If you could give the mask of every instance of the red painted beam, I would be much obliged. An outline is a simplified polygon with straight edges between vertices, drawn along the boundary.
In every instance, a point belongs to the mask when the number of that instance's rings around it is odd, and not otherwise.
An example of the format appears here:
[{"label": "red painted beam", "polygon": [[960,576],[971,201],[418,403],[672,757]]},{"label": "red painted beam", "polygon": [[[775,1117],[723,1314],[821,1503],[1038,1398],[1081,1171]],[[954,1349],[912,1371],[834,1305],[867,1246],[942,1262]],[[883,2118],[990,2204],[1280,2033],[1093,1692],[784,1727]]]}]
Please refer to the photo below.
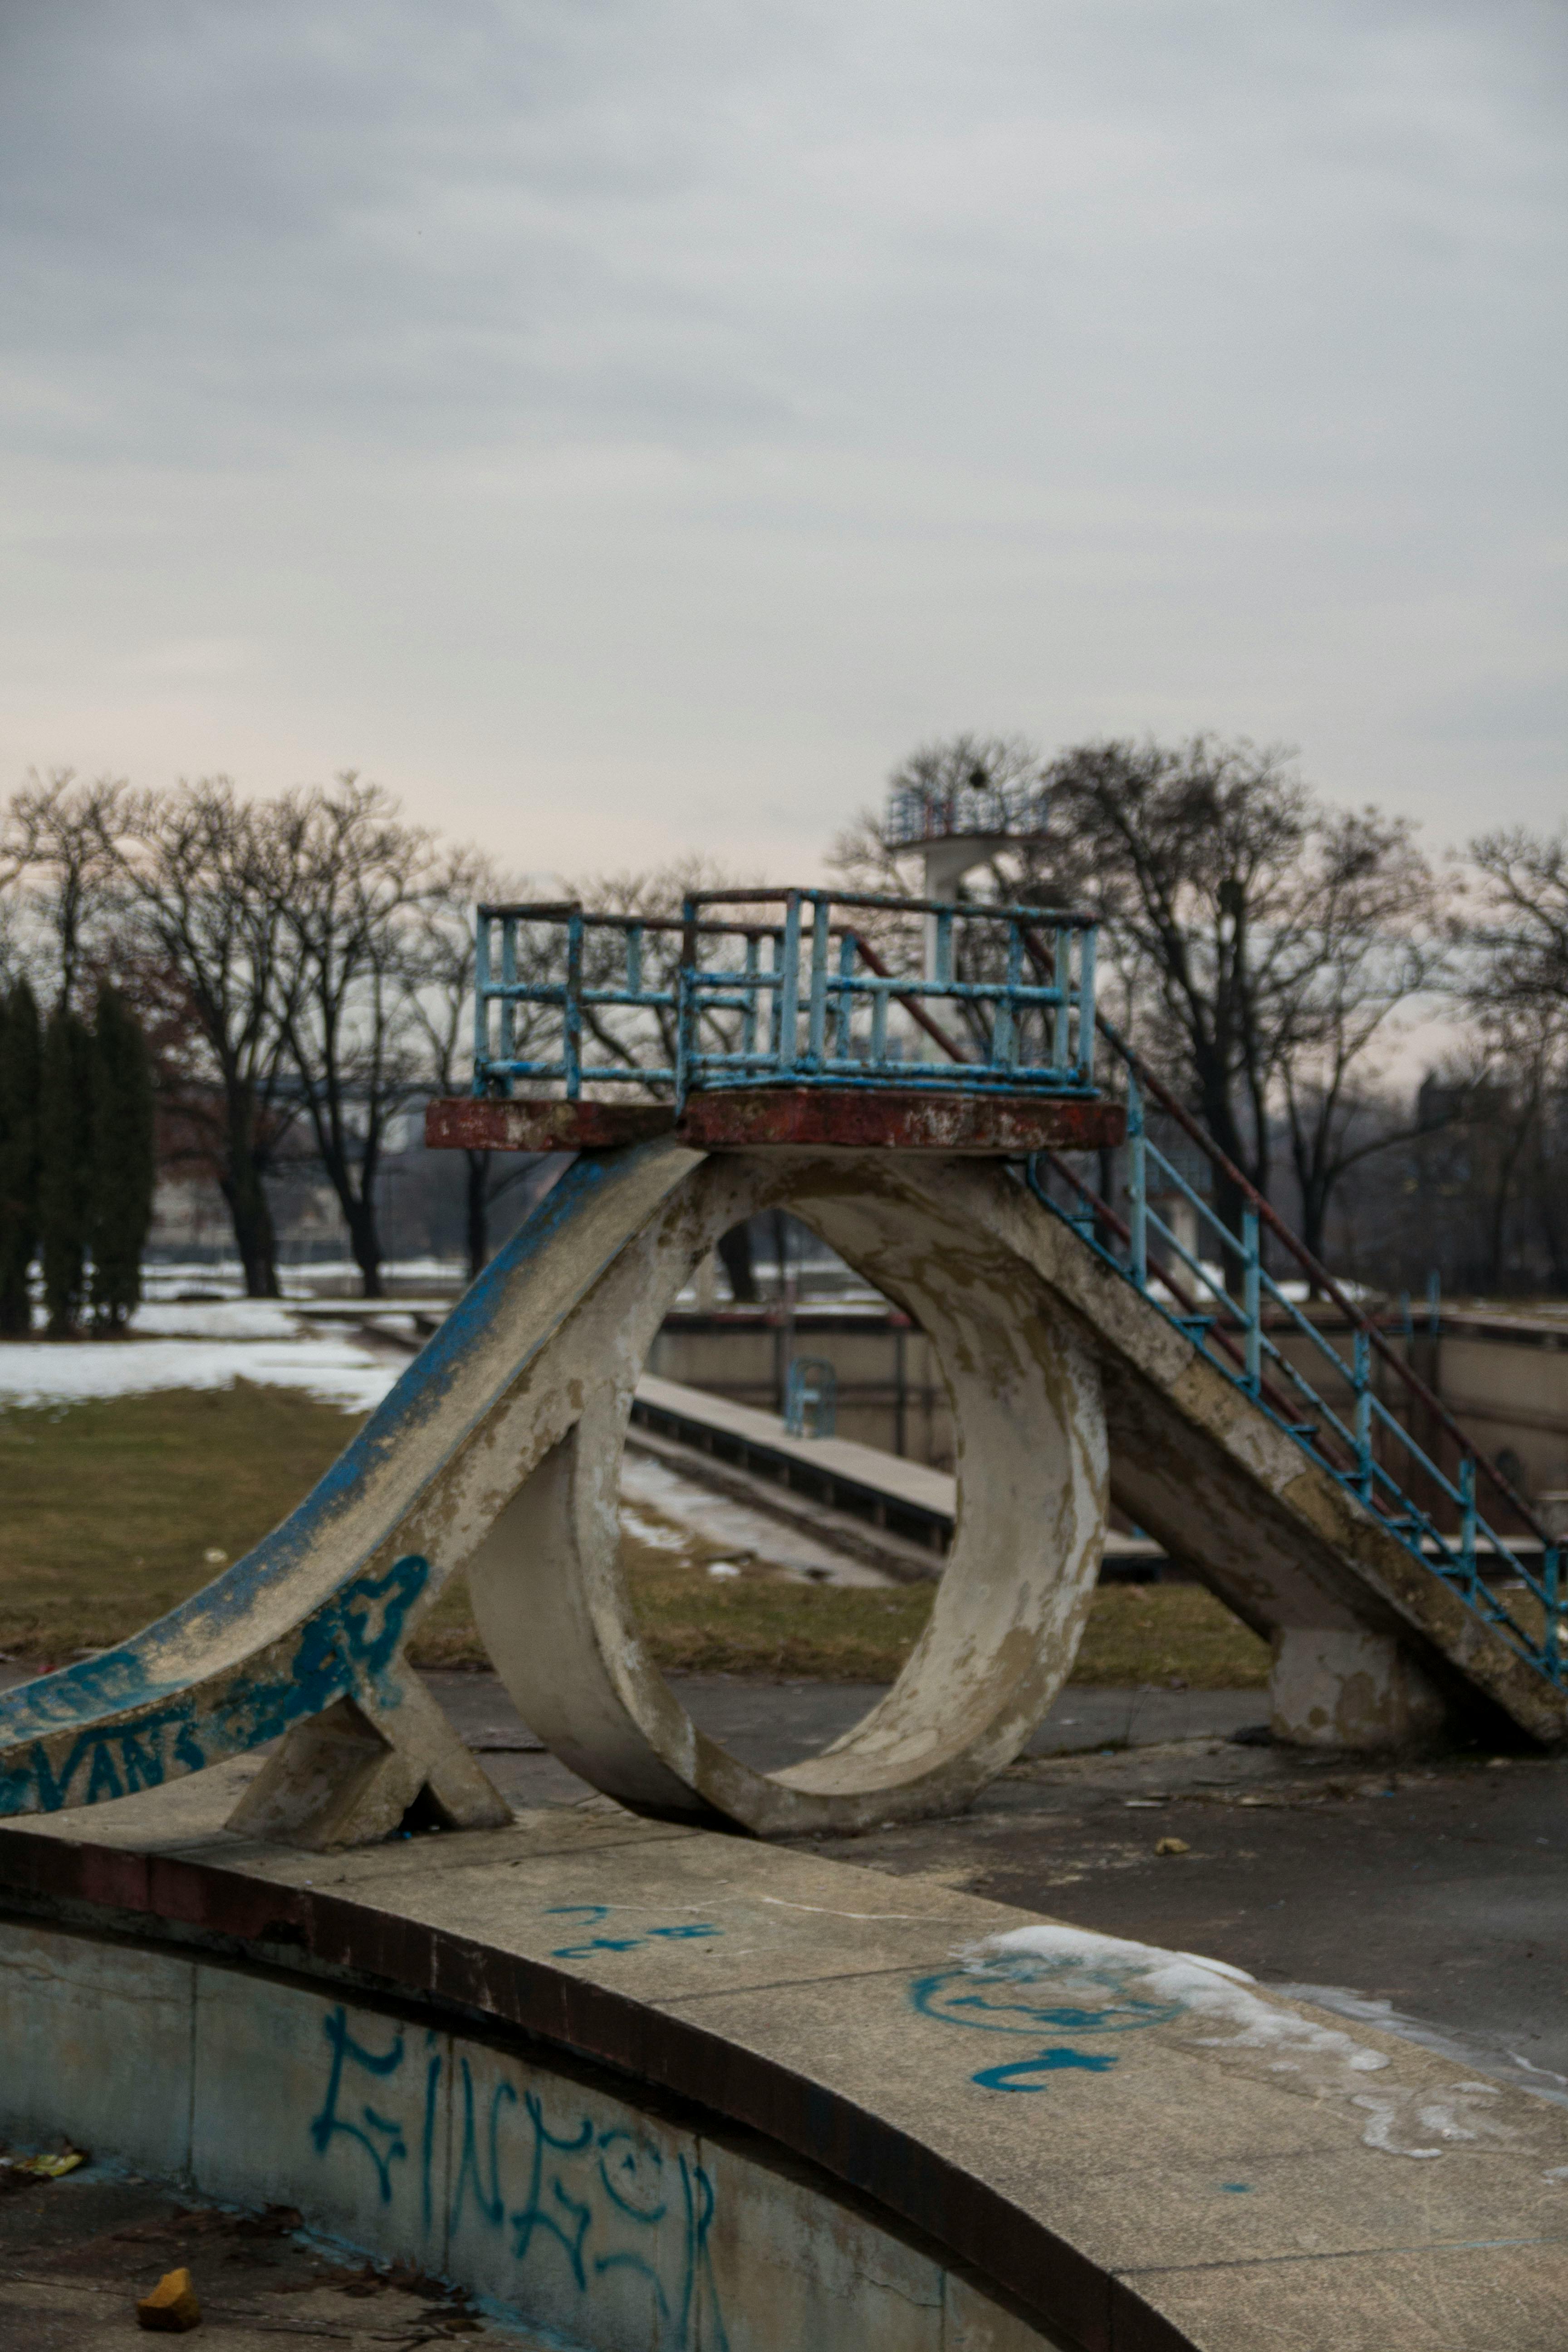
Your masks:
[{"label": "red painted beam", "polygon": [[426,1107],[425,1140],[428,1148],[541,1152],[615,1149],[671,1131],[674,1124],[673,1107],[657,1104],[534,1098],[498,1099],[460,1097],[434,1099]]},{"label": "red painted beam", "polygon": [[1124,1114],[1118,1105],[1033,1096],[949,1092],[942,1089],[781,1087],[708,1091],[689,1096],[678,1130],[685,1140],[710,1150],[795,1146],[938,1151],[1016,1156],[1041,1150],[1084,1150],[1119,1142],[1124,1131]]},{"label": "red painted beam", "polygon": [[988,1094],[892,1088],[756,1087],[705,1091],[691,1095],[678,1123],[671,1108],[650,1104],[458,1098],[432,1101],[426,1111],[426,1141],[431,1148],[539,1151],[616,1149],[670,1131],[696,1148],[710,1150],[801,1148],[919,1150],[1016,1158],[1037,1150],[1076,1151],[1117,1146],[1124,1138],[1126,1115],[1119,1104],[1021,1094]]}]

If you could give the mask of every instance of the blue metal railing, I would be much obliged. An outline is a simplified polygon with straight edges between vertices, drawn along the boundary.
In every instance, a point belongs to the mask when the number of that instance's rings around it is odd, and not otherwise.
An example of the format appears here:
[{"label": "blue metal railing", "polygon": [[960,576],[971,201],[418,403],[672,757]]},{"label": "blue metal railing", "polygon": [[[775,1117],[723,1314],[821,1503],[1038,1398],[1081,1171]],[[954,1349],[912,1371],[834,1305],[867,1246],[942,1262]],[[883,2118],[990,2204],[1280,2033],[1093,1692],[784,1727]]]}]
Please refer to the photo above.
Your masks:
[{"label": "blue metal railing", "polygon": [[[1049,909],[963,905],[863,894],[763,889],[691,894],[679,919],[591,914],[575,905],[482,907],[478,910],[474,1091],[480,1095],[557,1085],[574,1100],[586,1086],[635,1086],[683,1099],[689,1090],[763,1085],[922,1087],[961,1092],[1022,1091],[1090,1097],[1094,1092],[1095,928],[1089,918]],[[894,972],[849,915],[882,919],[913,954],[929,927],[929,960],[921,972]],[[936,1007],[960,1024],[956,1037],[933,1019]]]},{"label": "blue metal railing", "polygon": [[910,782],[893,787],[881,835],[889,846],[911,847],[949,838],[1026,839],[1045,834],[1048,814],[1048,790],[1037,781],[1005,782],[985,779],[947,786]]},{"label": "blue metal railing", "polygon": [[[1561,1548],[1367,1317],[1314,1260],[1108,1023],[1099,1024],[1125,1071],[1128,1119],[1125,1221],[1058,1154],[1038,1154],[1026,1164],[1026,1181],[1044,1204],[1076,1228],[1098,1255],[1182,1330],[1308,1454],[1555,1686],[1568,1686],[1568,1604]],[[1151,1094],[1209,1156],[1224,1192],[1240,1203],[1238,1229],[1231,1227],[1149,1135],[1144,1099]],[[1269,1272],[1262,1247],[1265,1224],[1352,1326],[1348,1360]],[[1431,1423],[1454,1441],[1458,1466],[1451,1477],[1378,1391],[1378,1365]],[[1478,1482],[1483,1478],[1541,1539],[1540,1567],[1535,1569],[1479,1510]],[[1073,1206],[1053,1199],[1041,1177],[1042,1161],[1067,1185]],[[1506,1586],[1528,1595],[1541,1613],[1540,1626],[1510,1603]],[[1315,1380],[1279,1344],[1288,1337],[1302,1347]],[[1190,1221],[1187,1239],[1176,1228],[1181,1208]]]},{"label": "blue metal railing", "polygon": [[658,953],[685,927],[674,919],[587,913],[578,903],[479,906],[476,912],[474,1094],[510,1094],[518,1079],[534,1086],[560,1085],[567,1099],[579,1099],[584,1082],[628,1081],[656,1092],[675,1089],[679,981],[668,954]]}]

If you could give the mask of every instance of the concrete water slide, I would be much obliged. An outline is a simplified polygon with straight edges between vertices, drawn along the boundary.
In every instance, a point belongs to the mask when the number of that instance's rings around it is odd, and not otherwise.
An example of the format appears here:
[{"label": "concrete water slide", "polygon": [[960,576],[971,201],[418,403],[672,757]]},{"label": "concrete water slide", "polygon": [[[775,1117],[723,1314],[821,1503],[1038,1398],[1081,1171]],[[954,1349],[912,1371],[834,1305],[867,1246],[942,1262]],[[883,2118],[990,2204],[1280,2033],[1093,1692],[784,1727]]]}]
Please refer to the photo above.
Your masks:
[{"label": "concrete water slide", "polygon": [[[0,1809],[16,1814],[100,1803],[286,1736],[243,1800],[235,1826],[322,1845],[384,1836],[420,1798],[452,1825],[497,1823],[506,1810],[404,1663],[405,1642],[451,1576],[466,1571],[485,1642],[523,1716],[573,1769],[634,1810],[676,1819],[723,1815],[762,1833],[910,1818],[959,1807],[1019,1752],[1069,1670],[1100,1560],[1110,1496],[1275,1643],[1274,1728],[1287,1739],[1366,1747],[1394,1744],[1467,1709],[1552,1743],[1568,1731],[1564,1697],[1157,1310],[1109,1271],[1080,1234],[1040,1207],[1000,1157],[844,1146],[702,1150],[671,1134],[582,1157],[427,1346],[331,1473],[275,1533],[200,1594],[130,1642],[0,1698]],[[633,1391],[654,1332],[696,1263],[741,1216],[786,1202],[932,1335],[959,1429],[959,1528],[928,1629],[897,1685],[853,1733],[819,1757],[773,1777],[754,1773],[697,1730],[644,1654],[616,1555],[616,1472]]]}]

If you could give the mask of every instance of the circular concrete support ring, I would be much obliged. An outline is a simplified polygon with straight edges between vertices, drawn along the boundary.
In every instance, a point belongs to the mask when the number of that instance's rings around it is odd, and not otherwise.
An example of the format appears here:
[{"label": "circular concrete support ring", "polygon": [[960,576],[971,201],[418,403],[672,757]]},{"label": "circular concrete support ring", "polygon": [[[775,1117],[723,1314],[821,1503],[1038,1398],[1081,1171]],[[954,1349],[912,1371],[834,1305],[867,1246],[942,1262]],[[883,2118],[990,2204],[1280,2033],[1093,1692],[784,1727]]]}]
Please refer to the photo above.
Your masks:
[{"label": "circular concrete support ring", "polygon": [[[1061,1685],[1074,1658],[1102,1554],[1108,1500],[1107,1444],[1096,1363],[1005,1235],[1016,1216],[1012,1180],[999,1164],[910,1154],[770,1152],[711,1157],[696,1165],[616,1255],[548,1346],[533,1377],[582,1402],[574,1424],[505,1507],[468,1564],[472,1601],[486,1643],[524,1719],[573,1770],[634,1810],[678,1818],[719,1813],[759,1834],[856,1828],[957,1811],[1020,1751]],[[927,1629],[896,1684],[852,1731],[817,1757],[770,1776],[752,1770],[699,1730],[646,1654],[618,1558],[618,1465],[636,1382],[662,1319],[696,1265],[739,1218],[787,1204],[920,1322],[937,1350],[957,1426],[958,1528]]]}]

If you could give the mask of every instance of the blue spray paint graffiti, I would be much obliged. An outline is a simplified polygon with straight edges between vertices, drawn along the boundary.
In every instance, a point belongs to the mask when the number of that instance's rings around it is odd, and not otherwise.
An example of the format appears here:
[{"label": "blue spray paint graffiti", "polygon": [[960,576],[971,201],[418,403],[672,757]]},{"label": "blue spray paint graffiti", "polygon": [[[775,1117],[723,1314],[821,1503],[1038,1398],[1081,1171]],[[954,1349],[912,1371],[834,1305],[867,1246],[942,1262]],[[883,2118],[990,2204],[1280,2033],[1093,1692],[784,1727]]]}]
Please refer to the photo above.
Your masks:
[{"label": "blue spray paint graffiti", "polygon": [[[553,1949],[552,1958],[585,1958],[599,1951],[627,1951],[651,1942],[700,1940],[720,1937],[724,1931],[715,1923],[697,1922],[658,1926],[613,1936],[595,1936]],[[585,1927],[596,1927],[611,1917],[611,1906],[594,1904],[549,1907],[542,1916],[581,1917]]]},{"label": "blue spray paint graffiti", "polygon": [[0,1770],[0,1815],[112,1801],[261,1745],[357,1689],[370,1689],[383,1706],[398,1703],[397,1681],[387,1674],[412,1609],[429,1579],[429,1561],[410,1553],[378,1576],[365,1574],[350,1581],[303,1622],[290,1654],[270,1671],[239,1676],[210,1695],[190,1689],[123,1722],[84,1727],[72,1738],[37,1738]]},{"label": "blue spray paint graffiti", "polygon": [[[663,2152],[650,2137],[620,2126],[598,2129],[586,2116],[563,2133],[550,2128],[540,2099],[530,2091],[522,2101],[532,2136],[525,2202],[509,2215],[517,2259],[524,2263],[540,2237],[561,2249],[579,2293],[613,2272],[628,2272],[647,2281],[657,2306],[661,2343],[676,2348],[690,2345],[697,2303],[703,2301],[710,2315],[703,2341],[724,2352],[727,2343],[708,2245],[714,2208],[711,2183],[702,2168],[677,2151],[669,2180]],[[668,2223],[679,2232],[678,2245],[670,2248]],[[672,2216],[671,2193],[679,2190],[679,2208]]]},{"label": "blue spray paint graffiti", "polygon": [[323,2031],[333,2053],[322,2107],[309,2126],[317,2153],[324,2155],[334,2137],[341,2135],[364,2147],[375,2168],[382,2203],[392,2202],[391,2164],[406,2160],[408,2151],[401,2123],[375,2112],[367,2103],[359,2109],[359,2122],[346,2120],[338,2113],[345,2060],[376,2078],[388,2078],[401,2070],[405,2055],[404,2034],[397,2030],[391,2049],[379,2054],[371,2052],[353,2040],[349,2032],[345,2011],[340,2007],[328,2014]]},{"label": "blue spray paint graffiti", "polygon": [[[552,2120],[540,2094],[500,2078],[482,2099],[468,2055],[458,2053],[452,2086],[454,2160],[447,2221],[455,2233],[467,2218],[507,2238],[521,2273],[516,2300],[526,2308],[530,2265],[591,2303],[602,2281],[628,2274],[645,2283],[657,2324],[659,2352],[689,2352],[700,2331],[705,2352],[729,2352],[710,2244],[715,2208],[712,2183],[701,2165],[679,2148],[668,2156],[652,2137],[624,2124],[605,2125],[581,2110]],[[345,2008],[337,2007],[322,2021],[331,2057],[322,2105],[308,2128],[313,2147],[323,2158],[339,2139],[361,2147],[371,2163],[381,2203],[393,2202],[395,2165],[407,2162],[412,2134],[396,2113],[398,2084],[408,2053],[405,2029],[389,2026],[390,2045],[374,2050],[353,2037]],[[426,2032],[423,2085],[411,2065],[406,2087],[423,2105],[419,2143],[421,2211],[427,2231],[434,2221],[440,2058],[437,2035]],[[353,2078],[357,2072],[377,2085],[374,2105]],[[521,2193],[509,2191],[509,2173]]]},{"label": "blue spray paint graffiti", "polygon": [[[911,2004],[919,2012],[945,2024],[967,2030],[1026,2037],[1044,2045],[1033,2054],[981,2068],[970,2078],[982,2088],[1012,2093],[1042,2091],[1048,2086],[1039,2077],[1068,2069],[1103,2074],[1118,2063],[1115,2053],[1084,2053],[1073,2045],[1077,2039],[1140,2031],[1166,2022],[1184,2013],[1182,2003],[1153,2001],[1127,1994],[1118,1969],[1089,1966],[1079,1960],[1011,1953],[917,1979],[910,1987]],[[1071,2034],[1075,2042],[1044,2042],[1047,2034]],[[1049,1985],[1058,1996],[1053,2001],[1043,1989]]]},{"label": "blue spray paint graffiti", "polygon": [[[577,1160],[458,1304],[380,1407],[296,1510],[249,1552],[154,1624],[112,1650],[0,1694],[0,1816],[110,1800],[258,1745],[354,1687],[334,1674],[289,1704],[288,1666],[249,1683],[211,1709],[203,1703],[201,1684],[241,1646],[261,1601],[271,1602],[271,1622],[288,1621],[288,1594],[298,1581],[314,1604],[321,1545],[346,1511],[363,1502],[379,1470],[416,1438],[433,1475],[448,1457],[428,1436],[482,1339],[501,1329],[515,1289],[575,1218],[623,1184],[639,1185],[643,1151],[636,1149],[605,1166],[591,1155]],[[401,1594],[412,1570],[422,1591],[429,1564],[411,1554],[396,1562],[385,1580],[359,1576],[296,1620],[301,1669],[320,1668],[320,1649],[383,1647],[370,1622],[382,1593]],[[496,1369],[489,1393],[499,1394],[522,1367],[509,1358]],[[407,1614],[407,1597],[383,1663],[389,1662]]]}]

